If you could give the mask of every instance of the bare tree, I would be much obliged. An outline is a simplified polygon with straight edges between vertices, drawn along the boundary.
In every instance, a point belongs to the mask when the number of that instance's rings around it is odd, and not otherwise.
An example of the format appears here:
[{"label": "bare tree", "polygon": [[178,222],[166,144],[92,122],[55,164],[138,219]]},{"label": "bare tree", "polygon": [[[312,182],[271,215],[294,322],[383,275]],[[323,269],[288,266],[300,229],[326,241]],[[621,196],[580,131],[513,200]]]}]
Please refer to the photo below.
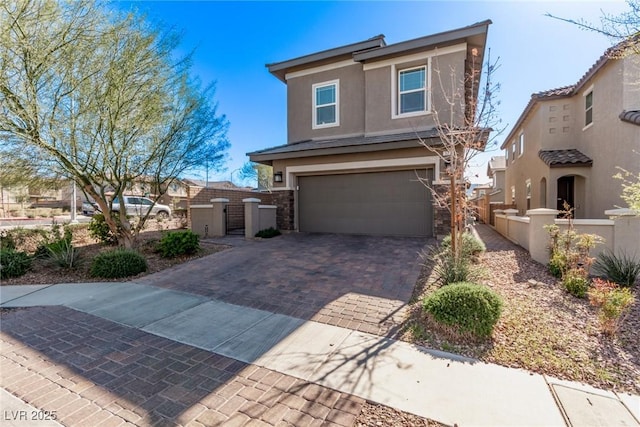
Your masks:
[{"label": "bare tree", "polygon": [[[495,145],[495,139],[505,129],[500,127],[500,120],[497,114],[497,107],[499,103],[496,98],[500,85],[493,82],[492,77],[498,67],[498,61],[492,62],[488,50],[486,66],[482,77],[483,65],[477,49],[472,49],[466,70],[460,70],[453,67],[444,70],[440,69],[436,58],[434,62],[435,81],[440,85],[443,107],[434,110],[434,119],[440,143],[434,145],[426,140],[421,140],[422,145],[439,158],[445,166],[444,171],[449,182],[449,189],[443,192],[426,179],[419,178],[431,191],[436,205],[449,211],[451,216],[452,255],[459,260],[463,230],[471,207],[466,196],[466,183],[465,174],[472,160],[489,146]],[[489,135],[495,130],[493,136]]]},{"label": "bare tree", "polygon": [[124,15],[94,1],[12,0],[0,5],[0,138],[4,139],[1,149],[34,164],[40,174],[58,172],[75,181],[86,194],[95,200],[104,214],[106,222],[123,246],[132,247],[147,218],[133,224],[122,209],[117,220],[111,210],[112,196],[120,197],[138,182],[151,182],[158,196],[163,194],[173,180],[186,171],[206,164],[220,166],[228,142],[226,138],[227,120],[217,114],[213,86],[203,87],[189,75],[190,57],[175,60],[173,53],[180,40],[174,32],[160,32],[133,14]]}]

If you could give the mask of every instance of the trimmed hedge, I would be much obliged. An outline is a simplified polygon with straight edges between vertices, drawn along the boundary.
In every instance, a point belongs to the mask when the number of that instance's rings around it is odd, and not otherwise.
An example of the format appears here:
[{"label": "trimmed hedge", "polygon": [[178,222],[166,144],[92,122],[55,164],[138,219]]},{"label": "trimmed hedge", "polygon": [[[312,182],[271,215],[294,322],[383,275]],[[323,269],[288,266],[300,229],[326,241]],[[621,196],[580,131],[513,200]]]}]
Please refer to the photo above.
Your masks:
[{"label": "trimmed hedge", "polygon": [[124,249],[117,249],[100,253],[93,260],[90,269],[90,274],[92,277],[111,278],[121,278],[135,275],[147,270],[147,266],[146,259],[136,251]]},{"label": "trimmed hedge", "polygon": [[455,328],[461,334],[467,333],[479,338],[489,337],[492,333],[494,327],[499,319],[502,309],[502,300],[498,294],[484,286],[468,282],[458,282],[443,287],[424,299],[423,306],[425,311],[431,315],[436,322]]}]

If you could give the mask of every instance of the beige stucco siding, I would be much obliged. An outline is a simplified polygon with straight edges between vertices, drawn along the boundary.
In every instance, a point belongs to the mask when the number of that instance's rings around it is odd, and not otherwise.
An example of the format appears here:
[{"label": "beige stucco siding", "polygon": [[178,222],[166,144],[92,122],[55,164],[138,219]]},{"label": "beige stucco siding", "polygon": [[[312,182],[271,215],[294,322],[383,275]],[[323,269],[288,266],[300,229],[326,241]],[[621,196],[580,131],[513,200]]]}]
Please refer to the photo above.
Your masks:
[{"label": "beige stucco siding", "polygon": [[[316,174],[318,170],[323,170],[323,165],[340,165],[333,171],[324,171],[324,173],[345,173],[358,171],[362,172],[366,171],[400,169],[411,169],[415,166],[402,166],[402,159],[433,157],[435,156],[427,149],[418,145],[416,141],[416,148],[411,148],[347,154],[297,158],[293,159],[273,160],[273,168],[274,172],[283,172],[283,183],[274,183],[274,188],[283,187],[291,188],[295,186],[295,182],[288,182],[289,176],[289,172],[292,167],[312,165],[317,165],[319,168],[312,168],[313,171],[305,174]],[[438,160],[434,159],[422,164],[422,166],[432,165]],[[304,172],[298,172],[297,175],[304,175]],[[409,161],[410,165],[417,162]]]},{"label": "beige stucco siding", "polygon": [[[432,110],[439,110],[441,121],[448,121],[451,116],[447,110],[448,106],[444,95],[451,96],[454,92],[458,97],[457,110],[453,120],[460,120],[462,116],[462,108],[459,102],[463,94],[462,90],[463,84],[465,52],[462,51],[435,57],[405,62],[399,57],[397,63],[381,67],[375,67],[375,63],[365,70],[366,95],[367,93],[365,125],[367,134],[402,132],[433,128],[436,124]],[[394,117],[397,107],[397,90],[393,83],[399,71],[403,69],[429,64],[427,82],[430,86],[431,111],[424,114],[410,117]],[[455,87],[451,87],[451,82],[455,82]],[[441,70],[439,75],[435,70]]]},{"label": "beige stucco siding", "polygon": [[[629,73],[639,71],[636,59],[628,58],[624,60],[610,61],[593,77],[582,85],[580,91],[572,96],[538,101],[529,113],[506,147],[509,158],[507,167],[505,189],[505,202],[511,202],[511,187],[516,186],[516,203],[521,214],[526,211],[526,180],[530,178],[532,186],[531,208],[543,207],[556,208],[557,192],[557,180],[563,176],[576,176],[575,201],[577,218],[606,218],[604,211],[625,204],[620,197],[622,189],[619,181],[612,178],[621,167],[636,174],[640,172],[640,155],[635,153],[640,151],[640,126],[620,121],[619,114],[626,109],[631,110],[640,109],[640,96]],[[550,168],[540,160],[538,153],[541,149],[545,150],[564,149],[576,149],[594,160],[592,167],[566,167]],[[516,143],[521,130],[525,135],[525,153],[511,160],[511,144]],[[593,90],[593,123],[585,127],[585,95]],[[543,178],[546,182],[546,190],[542,189],[540,184]],[[640,71],[634,79],[640,85]]]},{"label": "beige stucco siding", "polygon": [[[360,63],[312,74],[287,79],[288,143],[311,139],[320,139],[335,136],[360,135],[364,133],[364,105],[365,101],[364,86],[364,75]],[[339,126],[314,129],[312,125],[314,111],[312,103],[313,95],[313,84],[339,80]]]}]

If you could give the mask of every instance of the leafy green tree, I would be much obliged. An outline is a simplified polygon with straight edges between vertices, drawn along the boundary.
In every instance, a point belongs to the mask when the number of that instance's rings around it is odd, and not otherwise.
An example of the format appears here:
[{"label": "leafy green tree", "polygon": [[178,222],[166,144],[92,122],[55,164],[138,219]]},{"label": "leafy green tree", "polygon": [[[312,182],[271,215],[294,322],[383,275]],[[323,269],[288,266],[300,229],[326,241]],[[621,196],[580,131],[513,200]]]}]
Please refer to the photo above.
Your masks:
[{"label": "leafy green tree", "polygon": [[[133,13],[125,14],[108,8],[107,4],[90,0],[66,1],[40,0],[7,0],[0,7],[0,150],[27,162],[41,175],[59,173],[75,181],[84,193],[95,200],[105,215],[105,220],[123,247],[133,246],[146,218],[134,224],[128,220],[123,208],[118,214],[111,213],[111,196],[120,196],[139,182],[151,183],[158,196],[162,195],[174,179],[187,171],[199,168],[208,162],[209,167],[220,168],[228,143],[226,136],[228,123],[224,115],[219,115],[214,100],[215,86],[204,86],[190,75],[191,57],[176,58],[174,52],[180,40],[176,33],[160,31]],[[119,215],[119,225],[113,216]]]}]

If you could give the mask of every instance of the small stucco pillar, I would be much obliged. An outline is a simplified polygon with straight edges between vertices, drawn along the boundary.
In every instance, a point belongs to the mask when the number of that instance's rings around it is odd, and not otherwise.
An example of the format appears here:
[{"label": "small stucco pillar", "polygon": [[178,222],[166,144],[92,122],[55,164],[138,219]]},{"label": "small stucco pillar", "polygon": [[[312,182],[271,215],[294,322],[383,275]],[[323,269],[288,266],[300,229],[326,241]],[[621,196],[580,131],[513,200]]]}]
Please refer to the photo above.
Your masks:
[{"label": "small stucco pillar", "polygon": [[222,237],[226,235],[226,216],[225,209],[229,202],[229,199],[225,198],[215,198],[211,200],[213,208],[212,223],[209,232],[211,237]]},{"label": "small stucco pillar", "polygon": [[516,209],[507,209],[503,211],[505,216],[516,216],[518,212],[518,210]]},{"label": "small stucco pillar", "polygon": [[245,238],[254,238],[256,233],[259,231],[259,204],[261,200],[256,198],[248,198],[242,200],[245,205]]},{"label": "small stucco pillar", "polygon": [[541,208],[529,210],[526,213],[530,219],[529,224],[529,251],[533,260],[545,265],[549,263],[549,252],[548,248],[549,244],[549,233],[544,229],[545,225],[550,225],[554,224],[559,211],[554,209]]},{"label": "small stucco pillar", "polygon": [[211,228],[213,216],[213,205],[190,205],[191,231],[196,234],[201,238],[206,238],[211,236]]},{"label": "small stucco pillar", "polygon": [[630,255],[634,255],[639,246],[640,236],[640,213],[627,208],[619,209],[606,210],[604,214],[614,221],[614,234],[612,247],[615,253],[625,252]]}]

